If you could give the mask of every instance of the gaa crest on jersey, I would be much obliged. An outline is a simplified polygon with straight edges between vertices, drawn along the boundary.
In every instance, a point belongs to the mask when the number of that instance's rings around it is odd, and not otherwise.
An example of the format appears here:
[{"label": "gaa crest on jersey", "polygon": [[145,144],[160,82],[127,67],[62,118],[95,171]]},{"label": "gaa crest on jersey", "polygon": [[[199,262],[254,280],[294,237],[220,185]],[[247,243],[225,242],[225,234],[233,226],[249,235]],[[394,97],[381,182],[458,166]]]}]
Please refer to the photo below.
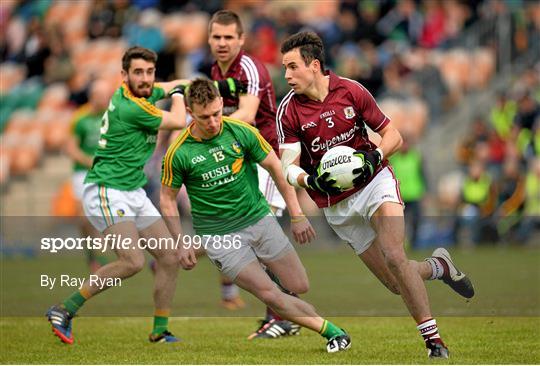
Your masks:
[{"label": "gaa crest on jersey", "polygon": [[347,106],[349,107],[344,108],[344,112],[346,119],[351,119],[355,117],[355,114],[354,110],[352,106]]},{"label": "gaa crest on jersey", "polygon": [[125,215],[125,211],[122,209],[118,209],[117,212],[116,212],[119,217],[123,217]]},{"label": "gaa crest on jersey", "polygon": [[237,153],[241,153],[241,146],[239,142],[238,141],[234,141],[232,144],[232,146],[233,150]]}]

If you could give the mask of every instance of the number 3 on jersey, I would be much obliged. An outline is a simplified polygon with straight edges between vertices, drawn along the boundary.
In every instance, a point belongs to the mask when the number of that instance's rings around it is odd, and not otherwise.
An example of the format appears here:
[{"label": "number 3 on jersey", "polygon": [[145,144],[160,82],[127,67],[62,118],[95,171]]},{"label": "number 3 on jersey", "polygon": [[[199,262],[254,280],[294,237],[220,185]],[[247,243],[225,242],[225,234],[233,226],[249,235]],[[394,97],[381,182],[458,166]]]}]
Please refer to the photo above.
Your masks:
[{"label": "number 3 on jersey", "polygon": [[109,126],[109,124],[108,111],[106,111],[103,116],[100,130],[100,134],[101,134],[100,138],[98,143],[100,148],[105,148],[107,143],[107,141],[105,138],[101,137],[102,136],[107,133]]},{"label": "number 3 on jersey", "polygon": [[223,151],[217,151],[212,154],[216,162],[217,162],[221,161],[225,159],[225,157],[223,153]]},{"label": "number 3 on jersey", "polygon": [[325,118],[325,119],[327,123],[329,128],[332,128],[334,126],[334,122],[332,121],[332,117],[329,117]]}]

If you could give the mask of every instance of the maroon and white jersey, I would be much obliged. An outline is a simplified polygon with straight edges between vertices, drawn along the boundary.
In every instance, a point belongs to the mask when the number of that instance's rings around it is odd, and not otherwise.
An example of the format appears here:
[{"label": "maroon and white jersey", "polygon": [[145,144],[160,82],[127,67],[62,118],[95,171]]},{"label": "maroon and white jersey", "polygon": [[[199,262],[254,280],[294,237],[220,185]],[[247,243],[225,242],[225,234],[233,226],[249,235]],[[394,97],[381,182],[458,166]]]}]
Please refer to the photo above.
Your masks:
[{"label": "maroon and white jersey", "polygon": [[[258,97],[260,102],[255,119],[255,127],[257,127],[261,134],[270,144],[279,157],[279,151],[277,139],[275,119],[276,113],[276,101],[275,94],[269,73],[263,63],[242,51],[240,51],[224,76],[216,62],[212,65],[211,76],[213,80],[222,80],[231,77],[236,79],[247,85],[247,93]],[[224,115],[230,115],[238,109],[239,99],[228,98],[224,98],[224,106],[223,111]]]},{"label": "maroon and white jersey", "polygon": [[[377,146],[369,140],[366,125],[376,132],[384,128],[391,120],[380,110],[375,100],[368,90],[356,81],[340,77],[332,72],[328,72],[329,82],[329,92],[323,102],[313,100],[303,95],[295,94],[293,90],[288,93],[279,105],[276,118],[276,122],[279,144],[301,143],[301,151],[300,166],[309,174],[313,174],[325,152],[333,147],[342,145],[365,151],[375,150]],[[328,207],[333,205],[358,191],[361,187],[332,196],[307,189],[309,195],[319,207]],[[374,176],[388,163],[386,159]]]}]

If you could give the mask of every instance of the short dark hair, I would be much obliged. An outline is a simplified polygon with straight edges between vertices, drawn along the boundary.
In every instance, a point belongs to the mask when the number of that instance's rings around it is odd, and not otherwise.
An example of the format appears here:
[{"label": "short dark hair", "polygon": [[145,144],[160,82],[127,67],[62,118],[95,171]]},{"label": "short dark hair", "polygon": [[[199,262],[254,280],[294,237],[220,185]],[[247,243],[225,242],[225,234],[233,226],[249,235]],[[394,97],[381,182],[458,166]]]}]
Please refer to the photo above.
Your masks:
[{"label": "short dark hair", "polygon": [[295,34],[287,38],[283,43],[281,47],[281,53],[284,54],[294,49],[299,48],[300,54],[306,65],[310,63],[315,59],[319,61],[321,66],[321,70],[324,71],[324,48],[322,40],[316,33],[304,31]]},{"label": "short dark hair", "polygon": [[133,46],[128,49],[124,54],[122,58],[122,66],[123,70],[127,72],[129,69],[131,64],[131,60],[136,59],[142,59],[149,62],[156,64],[158,56],[154,51],[143,47],[137,46]]},{"label": "short dark hair", "polygon": [[224,25],[236,24],[238,34],[240,37],[243,33],[243,27],[241,21],[239,17],[235,12],[228,10],[220,10],[213,14],[213,15],[209,22],[208,29],[208,34],[210,34],[212,29],[212,25],[215,23],[219,24]]},{"label": "short dark hair", "polygon": [[197,78],[190,84],[186,93],[186,101],[189,108],[192,108],[194,104],[198,104],[203,106],[203,107],[212,102],[220,96],[219,90],[211,80],[204,78]]}]

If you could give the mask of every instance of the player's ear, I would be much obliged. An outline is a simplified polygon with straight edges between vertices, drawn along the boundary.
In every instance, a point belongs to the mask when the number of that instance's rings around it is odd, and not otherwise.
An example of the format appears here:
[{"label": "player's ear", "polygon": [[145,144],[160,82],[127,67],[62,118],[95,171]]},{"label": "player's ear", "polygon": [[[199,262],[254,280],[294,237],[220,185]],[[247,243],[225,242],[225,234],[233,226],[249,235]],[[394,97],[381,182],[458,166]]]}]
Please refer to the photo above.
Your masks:
[{"label": "player's ear", "polygon": [[122,80],[127,84],[128,82],[128,73],[124,70],[123,69],[121,70]]},{"label": "player's ear", "polygon": [[243,47],[245,40],[245,33],[241,33],[239,38],[240,42],[240,46]]}]

